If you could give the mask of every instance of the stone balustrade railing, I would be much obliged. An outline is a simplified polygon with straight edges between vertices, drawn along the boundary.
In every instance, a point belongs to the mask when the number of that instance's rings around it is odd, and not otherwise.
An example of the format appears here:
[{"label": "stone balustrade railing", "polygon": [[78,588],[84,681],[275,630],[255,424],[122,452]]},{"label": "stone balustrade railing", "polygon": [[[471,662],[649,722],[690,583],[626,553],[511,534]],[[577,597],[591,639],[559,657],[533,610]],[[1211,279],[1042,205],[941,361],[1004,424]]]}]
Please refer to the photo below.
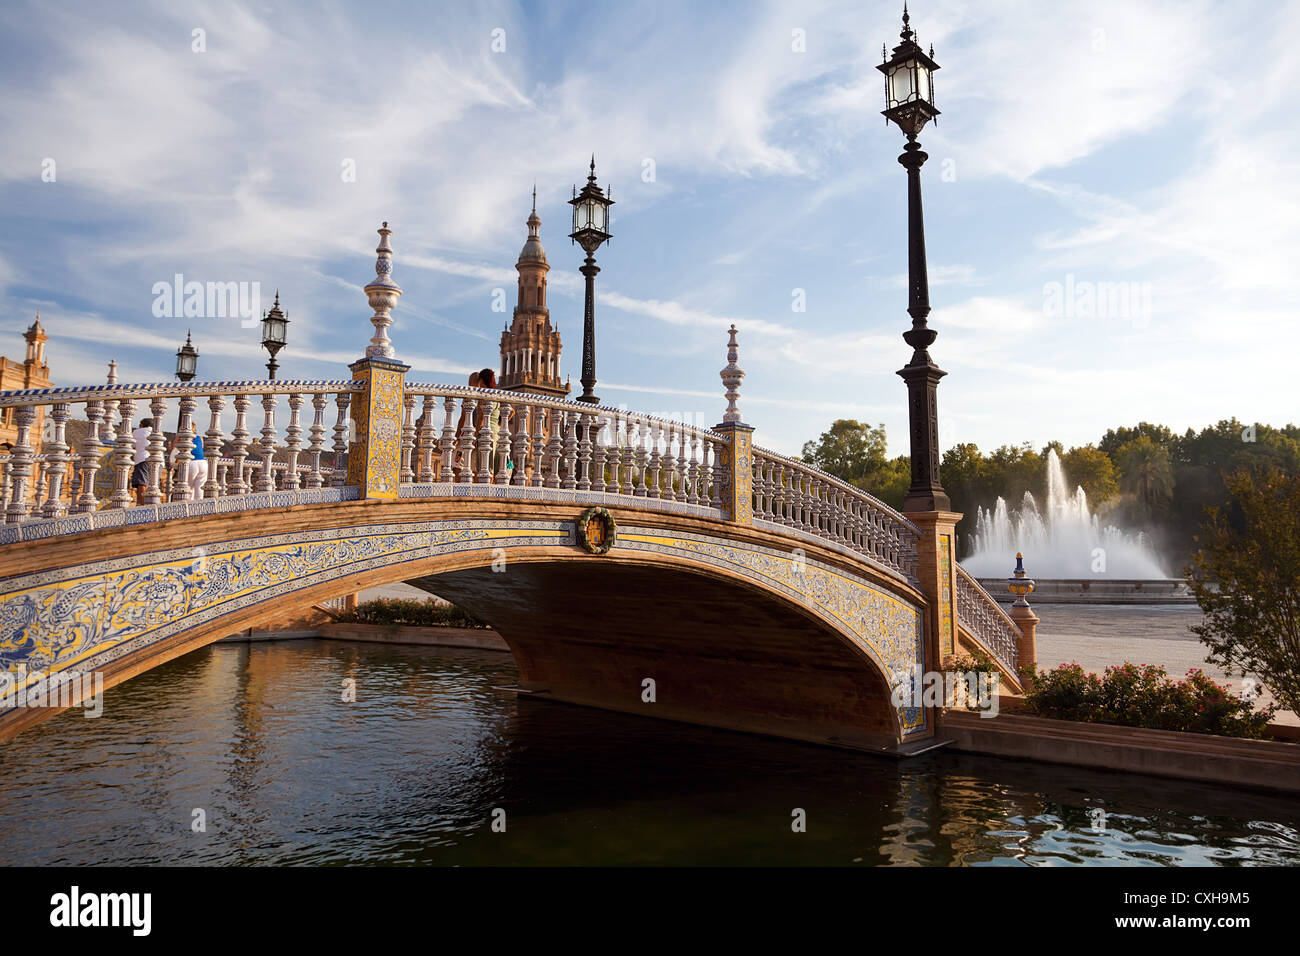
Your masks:
[{"label": "stone balustrade railing", "polygon": [[[212,498],[276,490],[312,489],[342,484],[342,470],[322,468],[322,456],[342,457],[347,452],[348,405],[356,386],[352,381],[243,381],[181,384],[114,385],[26,390],[0,393],[0,408],[13,408],[17,437],[6,462],[4,520],[7,524],[132,507],[136,502],[131,480],[135,462],[134,421],[152,418],[147,447],[143,503],[149,505],[191,500],[190,484],[166,479],[171,468],[183,473],[192,459],[192,440],[203,442],[208,474],[201,497]],[[75,448],[67,441],[67,425],[74,418],[85,423],[84,435]],[[290,411],[282,443],[275,425],[275,413],[282,398]],[[254,437],[249,413],[256,399],[262,408],[260,437]],[[169,460],[165,428],[174,420],[177,454]],[[111,491],[101,497],[97,480],[102,469],[112,474]],[[332,403],[336,414],[332,447],[328,445],[326,417]],[[228,437],[221,426],[227,405],[233,407],[234,425]],[[305,448],[303,411],[312,416]],[[200,414],[210,419],[208,429],[201,431]],[[33,434],[36,420],[44,422],[41,435]],[[282,448],[286,456],[281,464],[275,458]],[[223,466],[233,478],[222,481]],[[277,482],[277,464],[284,476]],[[75,498],[66,490],[76,486]]]},{"label": "stone balustrade railing", "polygon": [[1018,642],[1021,632],[1019,627],[1003,609],[996,599],[959,565],[956,576],[957,585],[956,604],[958,623],[980,642],[1013,675],[1017,675],[1019,663]]},{"label": "stone balustrade railing", "polygon": [[914,581],[917,569],[917,546],[920,530],[902,515],[869,494],[808,464],[756,447],[753,456],[753,511],[756,520],[797,529],[848,548]]},{"label": "stone balustrade railing", "polygon": [[[0,393],[0,409],[13,408],[18,437],[7,458],[1,455],[4,524],[19,525],[89,514],[92,518],[47,532],[77,531],[114,524],[111,513],[138,508],[131,481],[136,450],[133,431],[140,418],[151,418],[142,502],[153,514],[132,514],[127,523],[227,510],[356,498],[361,491],[348,476],[348,452],[358,439],[350,403],[364,391],[364,382],[345,381],[261,381],[53,388]],[[508,391],[405,382],[396,420],[386,426],[398,445],[398,497],[496,495],[543,498],[552,492],[628,497],[650,507],[723,518],[730,489],[728,434],[629,410]],[[849,549],[908,581],[916,582],[918,529],[903,516],[871,496],[809,465],[757,448],[752,457],[753,519]],[[194,438],[202,443],[207,474],[199,496],[185,480]],[[69,440],[68,425],[78,421],[76,448]],[[510,488],[508,492],[480,490],[483,485]]]},{"label": "stone balustrade railing", "polygon": [[679,502],[711,509],[721,508],[721,467],[727,439],[707,429],[618,408],[558,400],[524,393],[459,386],[411,384],[405,388],[401,444],[401,483],[415,486],[408,494],[434,493],[433,485],[491,484],[567,489]]}]

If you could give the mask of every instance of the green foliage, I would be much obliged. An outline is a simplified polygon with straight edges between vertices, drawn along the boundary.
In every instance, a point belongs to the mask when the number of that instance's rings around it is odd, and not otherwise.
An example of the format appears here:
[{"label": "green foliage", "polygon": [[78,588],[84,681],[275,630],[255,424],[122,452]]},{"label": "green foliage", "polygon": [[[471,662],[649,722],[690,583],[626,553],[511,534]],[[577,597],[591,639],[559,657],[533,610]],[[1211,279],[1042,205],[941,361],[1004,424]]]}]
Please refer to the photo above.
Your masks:
[{"label": "green foliage", "polygon": [[1149,435],[1141,435],[1120,446],[1115,453],[1121,485],[1125,491],[1132,493],[1145,510],[1149,518],[1173,496],[1173,469],[1171,456],[1167,447],[1156,442]]},{"label": "green foliage", "polygon": [[1073,448],[1061,455],[1063,467],[1069,480],[1084,489],[1090,504],[1094,509],[1113,498],[1119,490],[1115,467],[1109,455],[1092,445]]},{"label": "green foliage", "polygon": [[1206,617],[1203,623],[1192,628],[1211,651],[1208,660],[1232,671],[1257,674],[1277,699],[1294,712],[1300,712],[1300,475],[1271,467],[1239,470],[1225,479],[1232,507],[1211,509],[1187,574],[1190,587]]},{"label": "green foliage", "polygon": [[1173,445],[1176,439],[1171,430],[1166,426],[1154,425],[1144,421],[1135,426],[1108,430],[1099,444],[1099,448],[1113,458],[1120,447],[1130,441],[1143,437],[1149,438],[1152,442],[1167,448]]},{"label": "green foliage", "polygon": [[991,656],[985,652],[979,649],[949,657],[942,668],[944,672],[961,673],[1000,673],[998,666]]},{"label": "green foliage", "polygon": [[441,604],[432,599],[421,601],[406,599],[377,599],[358,604],[355,609],[343,613],[337,619],[342,622],[369,624],[438,627],[484,628],[488,626],[455,605]]},{"label": "green foliage", "polygon": [[1027,673],[1026,702],[1030,713],[1049,718],[1165,730],[1259,739],[1276,708],[1256,711],[1252,702],[1232,694],[1227,686],[1217,684],[1198,669],[1191,669],[1184,680],[1172,681],[1162,667],[1151,665],[1141,667],[1127,662],[1119,667],[1108,667],[1102,675],[1086,673],[1078,663],[1064,664],[1051,671]]},{"label": "green foliage", "polygon": [[886,439],[884,426],[872,427],[853,420],[840,419],[833,422],[829,430],[823,433],[818,440],[805,443],[802,450],[803,460],[840,479],[855,484],[869,478],[886,464]]},{"label": "green foliage", "polygon": [[[1054,440],[1035,452],[1030,445],[1006,445],[987,455],[970,443],[952,446],[942,455],[941,482],[951,498],[953,510],[964,514],[956,529],[964,558],[979,508],[992,508],[999,496],[1013,509],[1019,508],[1026,490],[1040,498],[1045,487],[1047,451],[1057,449],[1070,484],[1083,486],[1092,507],[1107,506],[1106,519],[1147,532],[1170,567],[1187,563],[1206,508],[1227,506],[1230,496],[1223,476],[1241,468],[1275,467],[1288,474],[1300,473],[1300,426],[1246,425],[1231,417],[1197,433],[1191,429],[1179,437],[1167,427],[1146,422],[1109,430],[1099,442],[1062,451],[1062,445]],[[908,456],[887,460],[883,425],[873,428],[851,420],[838,420],[818,440],[804,445],[804,459],[893,505],[900,508],[911,478]]]}]

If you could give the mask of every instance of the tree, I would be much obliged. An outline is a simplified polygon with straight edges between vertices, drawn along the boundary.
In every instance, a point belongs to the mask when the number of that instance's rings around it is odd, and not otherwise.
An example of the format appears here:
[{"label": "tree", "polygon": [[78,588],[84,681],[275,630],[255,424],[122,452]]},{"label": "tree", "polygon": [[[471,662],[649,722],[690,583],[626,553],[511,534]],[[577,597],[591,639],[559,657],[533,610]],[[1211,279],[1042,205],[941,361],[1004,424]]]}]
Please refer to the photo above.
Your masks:
[{"label": "tree", "polygon": [[1231,509],[1210,508],[1187,576],[1189,585],[1205,615],[1205,622],[1192,628],[1210,650],[1207,661],[1234,670],[1257,675],[1283,705],[1300,714],[1300,476],[1271,467],[1239,470],[1225,479],[1231,498]]},{"label": "tree", "polygon": [[1142,422],[1134,427],[1124,427],[1109,430],[1099,443],[1099,448],[1113,458],[1121,446],[1135,439],[1145,436],[1157,444],[1168,448],[1177,440],[1170,429],[1166,426]]},{"label": "tree", "polygon": [[1157,508],[1171,497],[1173,489],[1173,472],[1170,454],[1166,447],[1156,443],[1150,436],[1144,434],[1127,442],[1116,451],[1122,485],[1126,491],[1133,493],[1144,508],[1149,519]]},{"label": "tree", "polygon": [[887,461],[864,482],[858,485],[878,499],[896,509],[901,509],[911,482],[911,460],[909,455],[902,455]]},{"label": "tree", "polygon": [[834,421],[829,430],[822,433],[818,440],[805,443],[802,450],[802,460],[842,480],[855,484],[865,481],[886,464],[886,436],[883,424],[874,428],[854,420],[841,419]]},{"label": "tree", "polygon": [[978,507],[988,507],[997,495],[987,485],[987,464],[978,447],[972,443],[960,443],[950,448],[944,453],[941,464],[941,483],[950,496],[952,510],[964,514],[957,527],[958,540],[965,549],[975,527]]},{"label": "tree", "polygon": [[1012,509],[1019,508],[1026,491],[1041,499],[1045,485],[1044,459],[1026,443],[1021,446],[1003,445],[987,457],[985,471],[986,487],[994,493],[993,498],[1001,495]]},{"label": "tree", "polygon": [[1062,456],[1062,463],[1069,482],[1083,487],[1090,504],[1094,509],[1119,492],[1113,461],[1106,453],[1092,445],[1073,448]]}]

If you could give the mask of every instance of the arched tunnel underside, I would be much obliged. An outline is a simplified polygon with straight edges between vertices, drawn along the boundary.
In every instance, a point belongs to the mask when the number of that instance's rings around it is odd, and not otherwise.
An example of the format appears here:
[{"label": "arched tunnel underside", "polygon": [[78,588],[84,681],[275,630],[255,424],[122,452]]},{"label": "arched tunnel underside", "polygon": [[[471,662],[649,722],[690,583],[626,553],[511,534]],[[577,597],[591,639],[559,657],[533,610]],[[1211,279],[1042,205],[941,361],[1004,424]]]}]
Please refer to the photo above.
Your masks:
[{"label": "arched tunnel underside", "polygon": [[[598,560],[591,561],[512,564],[499,573],[489,568],[466,569],[407,582],[453,602],[492,626],[510,646],[520,672],[521,688],[550,699],[650,716],[865,749],[889,748],[899,742],[898,720],[885,679],[863,653],[820,622],[759,591],[689,571]],[[647,701],[647,679],[653,681],[653,702]]]},{"label": "arched tunnel underside", "polygon": [[[398,581],[415,581],[492,624],[513,649],[525,688],[556,700],[856,748],[879,749],[932,734],[923,708],[894,708],[886,675],[923,661],[922,596],[914,588],[840,551],[780,530],[740,526],[709,515],[655,513],[653,506],[612,506],[619,536],[611,553],[595,557],[578,546],[574,530],[583,502],[452,500],[355,501],[221,514],[23,542],[0,549],[0,664],[48,673],[95,672],[107,688],[244,628],[323,599]],[[40,722],[57,710],[19,706],[0,712],[0,740]],[[655,702],[642,701],[646,678],[655,680]]]}]

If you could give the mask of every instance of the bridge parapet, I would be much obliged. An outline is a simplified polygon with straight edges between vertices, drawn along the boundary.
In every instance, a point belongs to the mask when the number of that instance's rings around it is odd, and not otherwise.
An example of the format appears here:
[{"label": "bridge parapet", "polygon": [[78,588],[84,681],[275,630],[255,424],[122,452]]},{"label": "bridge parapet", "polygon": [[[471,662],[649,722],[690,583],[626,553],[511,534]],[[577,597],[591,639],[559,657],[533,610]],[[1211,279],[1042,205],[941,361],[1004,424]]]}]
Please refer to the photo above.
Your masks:
[{"label": "bridge parapet", "polygon": [[[360,451],[352,406],[366,386],[356,379],[93,386],[0,392],[0,408],[18,409],[19,441],[4,463],[4,525],[0,527],[0,543],[218,512],[357,499],[364,492],[347,462]],[[537,499],[568,492],[606,504],[611,496],[634,498],[640,506],[781,527],[838,545],[914,583],[918,529],[908,519],[869,495],[805,464],[762,449],[733,458],[730,445],[737,435],[749,443],[749,426],[719,426],[717,431],[626,409],[469,386],[406,383],[388,430],[398,439],[388,446],[399,481],[396,497],[489,497]],[[135,409],[146,402],[152,420],[143,507],[132,496]],[[192,438],[203,447],[207,474],[200,491],[186,479]],[[59,435],[34,436],[31,426],[43,407]],[[167,451],[166,422],[176,422],[172,454]],[[75,446],[61,439],[72,422],[77,423]],[[209,425],[200,433],[198,408],[206,409]],[[287,405],[288,418],[281,429],[275,419]],[[257,400],[262,427],[249,415]]]},{"label": "bridge parapet", "polygon": [[1002,608],[998,601],[964,569],[958,565],[956,569],[956,600],[959,626],[964,629],[998,661],[1012,678],[1017,680],[1020,661],[1019,647],[1022,639],[1021,628]]}]

